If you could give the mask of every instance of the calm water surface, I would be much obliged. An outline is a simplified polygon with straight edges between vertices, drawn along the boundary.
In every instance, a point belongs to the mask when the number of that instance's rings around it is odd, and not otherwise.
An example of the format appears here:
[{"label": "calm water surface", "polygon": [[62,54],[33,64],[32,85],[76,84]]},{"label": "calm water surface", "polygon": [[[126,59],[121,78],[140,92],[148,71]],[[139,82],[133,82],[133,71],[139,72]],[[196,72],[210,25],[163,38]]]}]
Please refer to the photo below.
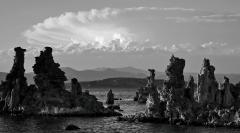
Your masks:
[{"label": "calm water surface", "polygon": [[[193,127],[181,126],[174,126],[162,124],[140,123],[117,122],[115,117],[100,117],[96,118],[80,117],[74,117],[66,118],[62,117],[58,118],[50,117],[39,117],[27,118],[5,117],[0,117],[0,132],[11,133],[90,133],[94,132],[99,133],[103,133],[107,132],[114,133],[130,133],[134,132],[141,133],[151,132],[156,133],[239,133],[240,129],[216,128]],[[115,97],[124,99],[120,101],[116,101],[116,104],[120,104],[121,108],[125,111],[121,112],[124,114],[132,114],[136,112],[144,111],[145,105],[139,105],[131,100],[135,94],[135,90],[131,89],[132,90],[126,89],[119,89],[117,90],[113,90]],[[92,89],[89,93],[96,95],[100,101],[104,101],[106,97],[107,89]],[[77,131],[65,131],[64,127],[69,124],[74,124],[80,127],[81,129]]]}]

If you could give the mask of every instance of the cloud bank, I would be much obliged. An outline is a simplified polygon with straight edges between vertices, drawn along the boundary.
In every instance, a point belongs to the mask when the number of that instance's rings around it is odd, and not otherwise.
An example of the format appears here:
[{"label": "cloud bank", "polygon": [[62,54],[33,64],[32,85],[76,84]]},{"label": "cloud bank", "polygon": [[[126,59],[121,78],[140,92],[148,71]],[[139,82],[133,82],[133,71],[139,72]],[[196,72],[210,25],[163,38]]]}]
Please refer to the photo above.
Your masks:
[{"label": "cloud bank", "polygon": [[[201,11],[189,8],[190,9],[177,7],[169,8],[147,7],[135,7],[131,8],[125,8],[121,9],[111,8],[105,8],[100,10],[94,9],[87,11],[80,11],[76,13],[72,12],[67,12],[55,17],[50,17],[32,27],[24,32],[24,36],[29,44],[34,44],[28,48],[30,53],[37,53],[43,46],[50,46],[54,48],[56,53],[65,53],[69,54],[87,52],[99,52],[97,51],[106,52],[135,52],[154,51],[159,52],[163,51],[172,53],[177,52],[181,52],[205,54],[219,54],[217,53],[229,54],[236,53],[237,49],[228,48],[226,42],[209,41],[199,44],[192,44],[187,42],[175,44],[171,43],[161,43],[150,40],[147,38],[143,38],[139,39],[138,33],[133,33],[129,27],[121,23],[121,19],[134,19],[130,17],[150,18],[154,19],[154,21],[161,19],[166,21],[170,21],[174,20],[178,23],[195,22],[201,23],[202,22],[219,23],[239,21],[240,15],[238,14],[218,14]],[[168,11],[168,15],[164,14]],[[129,13],[131,17],[127,16]],[[177,16],[182,14],[182,16]]]}]

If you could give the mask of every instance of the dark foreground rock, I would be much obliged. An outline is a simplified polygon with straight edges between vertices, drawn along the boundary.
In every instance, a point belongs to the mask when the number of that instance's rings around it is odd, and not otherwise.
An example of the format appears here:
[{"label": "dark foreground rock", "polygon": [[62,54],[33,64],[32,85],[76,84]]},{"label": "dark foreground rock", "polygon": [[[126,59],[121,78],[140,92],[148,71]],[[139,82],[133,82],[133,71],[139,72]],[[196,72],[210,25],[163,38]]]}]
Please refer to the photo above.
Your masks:
[{"label": "dark foreground rock", "polygon": [[12,68],[6,77],[6,80],[1,83],[1,87],[0,88],[2,93],[1,100],[2,106],[1,110],[7,112],[18,111],[21,105],[24,105],[25,94],[27,89],[28,89],[26,78],[24,76],[25,69],[24,68],[24,54],[26,50],[21,48],[22,47],[17,47],[13,50],[15,50],[14,64],[13,64]]},{"label": "dark foreground rock", "polygon": [[111,109],[105,108],[102,102],[99,102],[97,98],[93,95],[89,94],[90,91],[82,92],[82,88],[79,82],[75,78],[71,80],[71,91],[66,90],[64,81],[68,80],[67,79],[64,72],[60,68],[60,64],[56,63],[53,58],[52,53],[52,48],[46,46],[45,50],[40,52],[40,56],[35,58],[36,62],[33,67],[33,70],[35,74],[34,78],[35,84],[28,86],[26,80],[24,76],[24,53],[26,50],[19,47],[15,48],[16,53],[13,66],[10,72],[7,76],[5,81],[0,85],[0,90],[2,94],[0,104],[0,113],[6,115],[39,115],[43,116],[47,115],[54,116],[117,116],[121,115],[121,114]]},{"label": "dark foreground rock", "polygon": [[66,126],[65,130],[79,130],[80,128],[78,126],[71,124],[67,126]]}]

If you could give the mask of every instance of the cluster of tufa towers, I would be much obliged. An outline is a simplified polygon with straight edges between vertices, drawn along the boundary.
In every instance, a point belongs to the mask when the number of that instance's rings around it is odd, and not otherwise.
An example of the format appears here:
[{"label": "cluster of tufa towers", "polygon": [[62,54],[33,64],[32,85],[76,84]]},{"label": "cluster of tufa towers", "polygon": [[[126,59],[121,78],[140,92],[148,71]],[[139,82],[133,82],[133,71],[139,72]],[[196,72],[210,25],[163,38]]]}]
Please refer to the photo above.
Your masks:
[{"label": "cluster of tufa towers", "polygon": [[26,50],[20,47],[15,47],[15,53],[14,62],[11,71],[7,75],[5,81],[2,81],[0,88],[1,95],[0,108],[0,113],[15,114],[21,113],[22,114],[48,114],[67,113],[73,110],[82,113],[93,114],[97,113],[99,114],[108,113],[108,110],[106,110],[101,102],[99,102],[95,96],[91,95],[87,92],[83,92],[80,84],[76,78],[71,79],[71,91],[67,91],[64,83],[67,79],[64,72],[60,68],[60,64],[56,63],[53,58],[52,53],[52,47],[47,47],[42,51],[41,51],[39,56],[35,58],[35,63],[33,67],[34,77],[35,84],[29,85],[27,84],[27,80],[24,75],[25,71],[24,66],[24,53]]}]

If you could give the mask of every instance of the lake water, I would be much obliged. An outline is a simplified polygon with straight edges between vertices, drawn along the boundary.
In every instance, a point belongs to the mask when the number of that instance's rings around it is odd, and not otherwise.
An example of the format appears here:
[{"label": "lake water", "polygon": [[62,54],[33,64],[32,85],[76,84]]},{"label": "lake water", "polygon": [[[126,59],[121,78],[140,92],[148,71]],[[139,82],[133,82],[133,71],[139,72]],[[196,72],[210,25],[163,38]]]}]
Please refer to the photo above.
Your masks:
[{"label": "lake water", "polygon": [[[4,117],[0,117],[0,132],[11,133],[90,133],[94,132],[99,133],[103,133],[107,132],[112,133],[145,133],[149,132],[158,133],[239,133],[240,129],[218,128],[197,127],[191,126],[175,126],[163,124],[140,123],[136,123],[120,122],[116,121],[116,117],[99,117],[95,118],[83,117],[72,117],[66,118],[62,117],[58,118],[52,117],[36,117],[28,118]],[[118,90],[113,90],[115,97],[124,99],[120,101],[116,101],[116,104],[120,104],[121,108],[125,111],[121,112],[124,114],[132,114],[136,112],[144,111],[145,105],[139,105],[132,101],[134,95],[136,90],[132,89],[116,89]],[[89,93],[96,95],[100,101],[104,101],[106,98],[107,89],[92,89]],[[82,129],[75,131],[65,131],[64,127],[69,124],[74,124],[80,127]]]}]

